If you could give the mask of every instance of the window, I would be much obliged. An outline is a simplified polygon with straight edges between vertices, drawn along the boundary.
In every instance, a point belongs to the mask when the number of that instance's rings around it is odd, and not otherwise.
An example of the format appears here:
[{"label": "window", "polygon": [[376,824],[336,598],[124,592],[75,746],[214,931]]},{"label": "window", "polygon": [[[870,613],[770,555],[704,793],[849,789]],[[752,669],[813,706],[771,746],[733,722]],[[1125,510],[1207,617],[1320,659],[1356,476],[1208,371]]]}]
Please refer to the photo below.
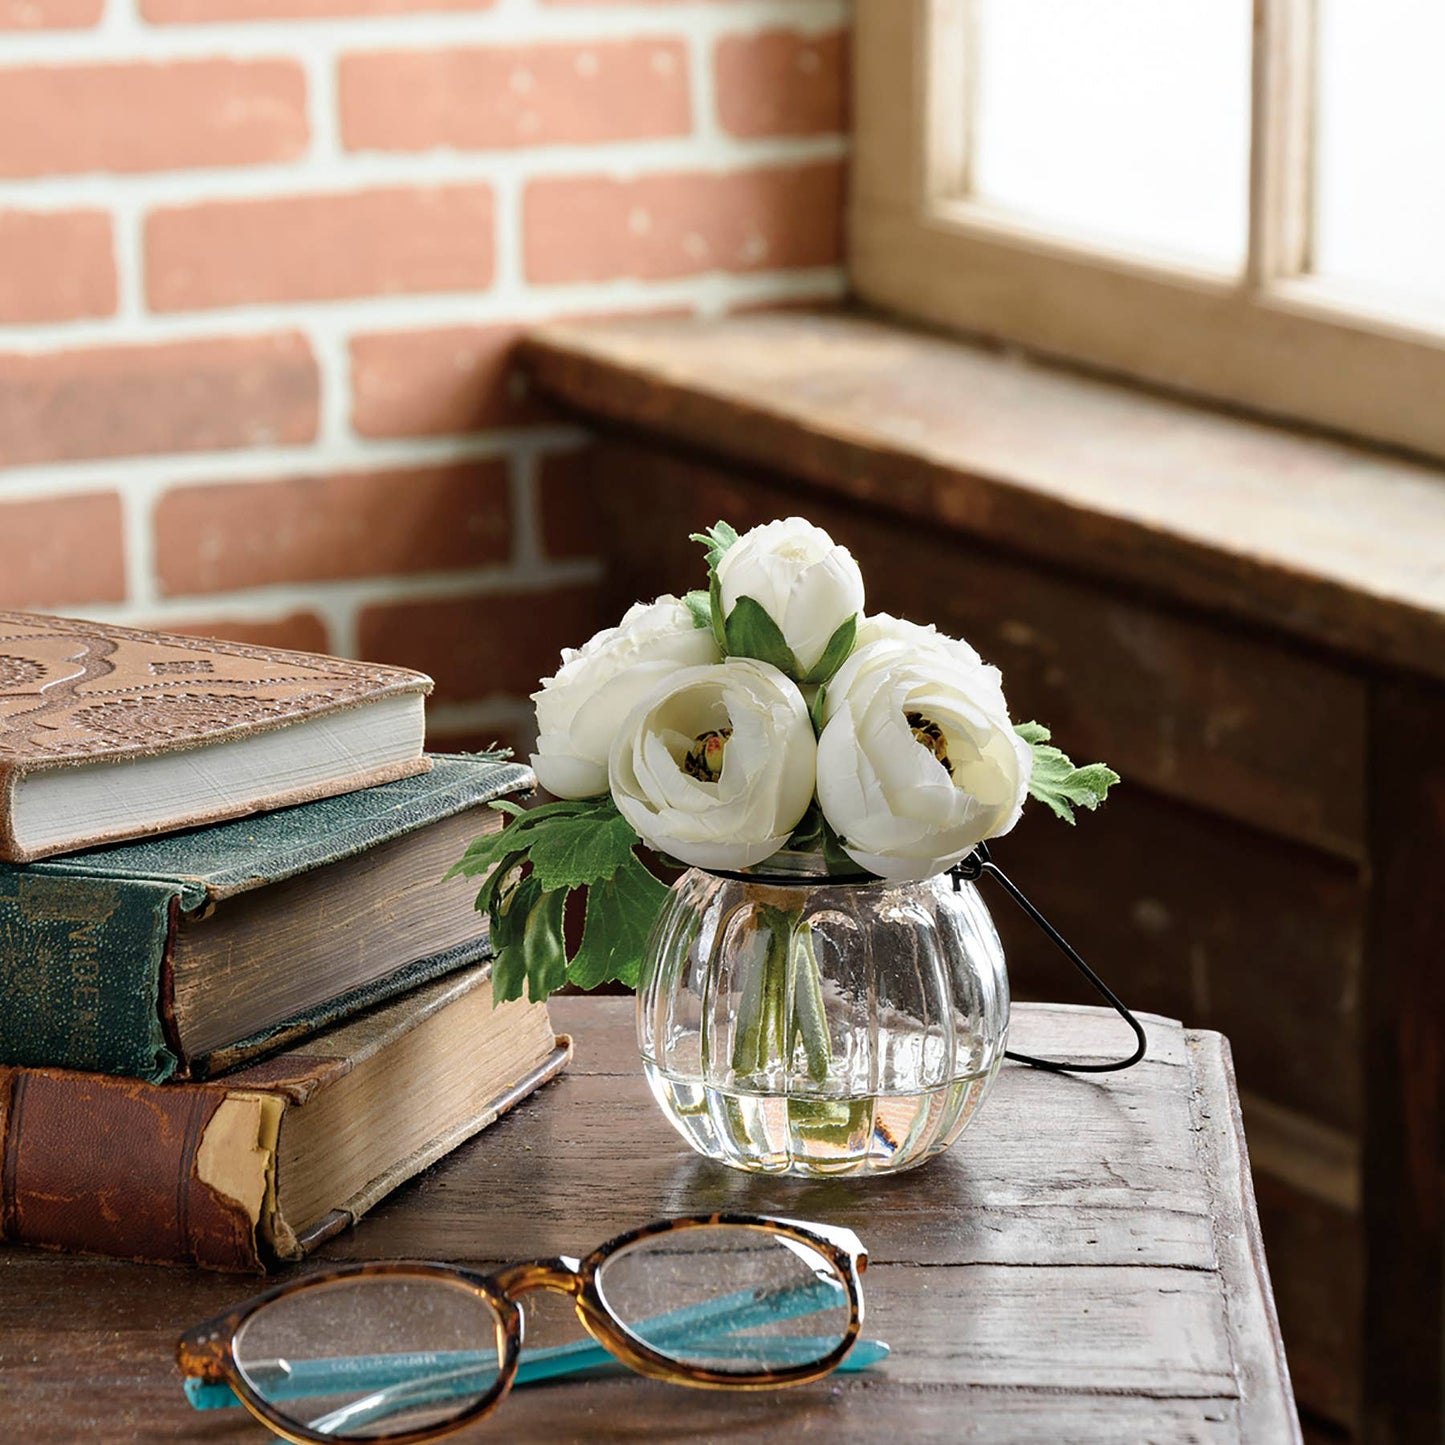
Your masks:
[{"label": "window", "polygon": [[851,224],[853,284],[863,299],[895,311],[1180,390],[1445,456],[1445,0],[857,0],[857,139]]}]

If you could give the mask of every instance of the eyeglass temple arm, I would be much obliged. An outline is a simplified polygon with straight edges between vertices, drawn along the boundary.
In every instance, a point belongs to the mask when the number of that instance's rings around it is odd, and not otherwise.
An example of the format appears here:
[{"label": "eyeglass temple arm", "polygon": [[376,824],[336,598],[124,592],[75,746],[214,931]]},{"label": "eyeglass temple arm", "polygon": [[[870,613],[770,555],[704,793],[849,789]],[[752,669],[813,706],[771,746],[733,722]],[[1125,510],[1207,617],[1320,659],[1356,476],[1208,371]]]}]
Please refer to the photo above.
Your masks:
[{"label": "eyeglass temple arm", "polygon": [[[493,1358],[490,1352],[459,1351],[442,1354],[427,1352],[381,1356],[342,1357],[290,1363],[284,1379],[266,1388],[270,1399],[302,1398],[326,1387],[380,1391],[435,1381],[437,1377],[417,1379],[417,1371],[444,1368],[454,1383],[475,1379],[476,1370]],[[640,1321],[639,1327],[653,1343],[719,1343],[717,1336],[708,1341],[707,1331],[714,1328],[729,1333],[767,1323],[805,1316],[827,1307],[836,1297],[838,1286],[829,1279],[816,1279],[759,1297],[751,1289]],[[591,1340],[524,1353],[513,1385],[526,1385],[615,1363],[613,1355]],[[240,1404],[229,1384],[190,1377],[183,1382],[188,1401],[197,1409],[223,1408]],[[861,1370],[887,1356],[888,1346],[881,1341],[859,1340],[838,1369]]]}]

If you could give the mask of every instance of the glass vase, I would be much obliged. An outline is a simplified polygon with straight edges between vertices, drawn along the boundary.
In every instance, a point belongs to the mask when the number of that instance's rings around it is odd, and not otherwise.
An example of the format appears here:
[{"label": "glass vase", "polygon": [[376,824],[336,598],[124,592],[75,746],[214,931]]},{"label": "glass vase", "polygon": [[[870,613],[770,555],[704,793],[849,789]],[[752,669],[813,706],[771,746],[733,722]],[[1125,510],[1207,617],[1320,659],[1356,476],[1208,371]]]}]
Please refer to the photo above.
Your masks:
[{"label": "glass vase", "polygon": [[642,966],[637,998],[638,1038],[645,1074],[662,1110],[688,1143],[705,1156],[750,1172],[822,1176],[879,1174],[917,1166],[947,1148],[966,1127],[988,1092],[1005,1052],[1009,1002],[1003,951],[987,908],[973,885],[943,874],[921,882],[894,884],[818,876],[818,865],[783,857],[768,860],[769,874],[723,875],[692,869],[679,879],[652,933]]}]

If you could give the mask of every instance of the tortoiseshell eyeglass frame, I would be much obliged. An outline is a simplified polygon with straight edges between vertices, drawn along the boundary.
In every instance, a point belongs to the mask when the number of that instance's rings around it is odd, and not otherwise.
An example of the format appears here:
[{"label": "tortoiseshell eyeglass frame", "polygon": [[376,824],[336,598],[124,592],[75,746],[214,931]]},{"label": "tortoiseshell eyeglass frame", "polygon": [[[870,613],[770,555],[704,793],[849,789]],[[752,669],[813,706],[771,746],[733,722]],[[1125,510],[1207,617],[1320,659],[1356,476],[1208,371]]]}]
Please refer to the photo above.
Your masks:
[{"label": "tortoiseshell eyeglass frame", "polygon": [[[517,1297],[538,1289],[569,1295],[580,1323],[592,1339],[637,1373],[677,1384],[701,1388],[756,1390],[803,1384],[824,1377],[841,1363],[860,1335],[864,1313],[860,1276],[867,1266],[867,1252],[853,1232],[841,1227],[751,1214],[715,1213],[657,1221],[610,1239],[581,1260],[563,1256],[515,1263],[489,1274],[428,1260],[367,1262],[317,1272],[277,1286],[184,1333],[177,1346],[177,1360],[185,1376],[228,1385],[249,1412],[278,1435],[296,1445],[335,1445],[339,1442],[384,1440],[387,1445],[418,1445],[450,1436],[490,1413],[505,1399],[517,1374],[523,1339],[523,1315]],[[237,1363],[232,1345],[241,1329],[260,1309],[277,1300],[363,1276],[440,1280],[472,1290],[490,1306],[496,1321],[500,1362],[496,1380],[484,1394],[457,1416],[432,1426],[381,1436],[372,1433],[362,1436],[316,1432],[278,1411],[251,1386]],[[640,1242],[666,1234],[715,1227],[738,1228],[803,1243],[831,1264],[847,1291],[850,1318],[839,1345],[816,1362],[748,1372],[730,1372],[682,1362],[651,1348],[610,1311],[599,1286],[599,1276],[608,1259]]]}]

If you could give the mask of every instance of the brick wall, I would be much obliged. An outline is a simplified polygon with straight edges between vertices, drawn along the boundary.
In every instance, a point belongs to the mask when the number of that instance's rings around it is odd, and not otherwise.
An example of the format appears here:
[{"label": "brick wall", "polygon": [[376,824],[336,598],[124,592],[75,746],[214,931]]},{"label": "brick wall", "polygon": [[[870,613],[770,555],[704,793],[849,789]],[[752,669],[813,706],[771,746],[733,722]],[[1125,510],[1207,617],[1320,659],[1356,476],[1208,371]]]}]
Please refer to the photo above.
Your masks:
[{"label": "brick wall", "polygon": [[577,520],[579,433],[524,394],[508,363],[519,330],[545,316],[724,310],[839,294],[847,0],[0,0],[0,607],[28,607],[327,650],[420,666],[437,677],[431,733],[438,744],[527,739],[527,693],[558,652],[600,625],[598,541]]}]

